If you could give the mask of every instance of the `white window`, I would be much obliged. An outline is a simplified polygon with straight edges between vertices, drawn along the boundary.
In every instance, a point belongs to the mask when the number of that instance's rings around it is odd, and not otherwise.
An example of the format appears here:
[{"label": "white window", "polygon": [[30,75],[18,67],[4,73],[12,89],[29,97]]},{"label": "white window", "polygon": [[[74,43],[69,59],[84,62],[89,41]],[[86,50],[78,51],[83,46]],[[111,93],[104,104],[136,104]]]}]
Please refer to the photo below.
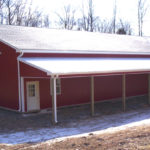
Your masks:
[{"label": "white window", "polygon": [[[61,94],[61,80],[62,79],[58,78],[56,80],[56,94],[59,95]],[[51,96],[53,92],[52,89],[53,91],[52,84],[52,79],[51,82]]]},{"label": "white window", "polygon": [[31,97],[34,97],[35,95],[35,84],[29,84],[28,87],[28,91],[29,95],[27,96]]}]

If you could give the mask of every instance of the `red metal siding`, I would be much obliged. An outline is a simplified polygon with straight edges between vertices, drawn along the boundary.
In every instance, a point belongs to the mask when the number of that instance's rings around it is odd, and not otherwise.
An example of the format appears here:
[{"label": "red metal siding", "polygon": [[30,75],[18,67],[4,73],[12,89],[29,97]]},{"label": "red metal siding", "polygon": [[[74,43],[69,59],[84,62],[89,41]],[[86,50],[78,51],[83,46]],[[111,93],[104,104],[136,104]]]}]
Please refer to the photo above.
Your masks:
[{"label": "red metal siding", "polygon": [[[77,104],[86,103],[90,101],[90,82],[89,78],[63,78],[65,79],[61,79],[61,94],[57,96],[57,105],[60,106],[73,105]],[[38,78],[34,79],[25,78],[24,81],[24,86],[25,92],[24,90],[25,96],[25,109],[27,112],[27,102],[26,89],[26,85],[27,81],[39,81],[40,95],[40,108],[43,109],[50,108],[52,105],[52,98],[50,94],[50,79],[43,78],[43,79]]]},{"label": "red metal siding", "polygon": [[4,44],[0,42],[0,52],[2,52],[2,55],[0,55],[0,106],[5,107],[12,109],[18,110],[19,109],[18,94],[18,83],[17,60],[17,56],[16,51]]},{"label": "red metal siding", "polygon": [[61,53],[26,53],[25,52],[24,57],[93,57],[91,58],[95,57],[99,57],[114,58],[150,58],[150,55],[140,55],[132,54],[134,55],[126,54],[124,55],[120,54],[73,54],[65,53],[67,54]]},{"label": "red metal siding", "polygon": [[127,75],[126,80],[126,95],[129,96],[141,95],[149,93],[148,92],[148,75],[146,74],[139,74],[135,75]]},{"label": "red metal siding", "polygon": [[[1,47],[0,51],[3,53],[0,56],[0,66],[1,70],[0,77],[0,106],[18,110],[18,90],[17,67],[17,55],[15,51],[4,44],[0,43]],[[72,105],[86,103],[90,102],[90,77],[80,77],[78,78],[65,78],[61,79],[61,94],[57,96],[57,105],[60,106]],[[21,76],[26,77],[24,81],[25,81],[24,87],[25,91],[25,108],[26,106],[26,81],[39,81],[40,85],[40,108],[43,109],[51,107],[50,83],[50,79],[48,78],[47,74],[39,70],[25,64],[21,63]],[[122,75],[112,75],[110,76],[105,76],[95,77],[95,101],[110,100],[108,99],[118,98],[122,96]],[[127,96],[133,96],[145,94],[148,92],[148,74],[140,74],[138,75],[134,74],[132,75],[127,75],[126,81],[127,91],[126,90]],[[37,77],[43,77],[41,78],[35,78]]]},{"label": "red metal siding", "polygon": [[122,96],[122,89],[121,91],[122,85],[122,76],[115,75],[117,76],[107,76],[95,77],[95,101],[104,100],[116,98],[118,98]]},{"label": "red metal siding", "polygon": [[43,73],[42,71],[28,65],[21,62],[20,63],[20,72],[21,76],[26,77],[47,77],[47,75],[44,71]]},{"label": "red metal siding", "polygon": [[[61,94],[57,96],[57,106],[63,106],[79,104],[88,103],[90,102],[90,78],[88,77],[83,77],[79,78],[62,78],[61,81]],[[122,97],[122,76],[117,75],[115,76],[105,76],[95,77],[95,101],[109,100],[110,99],[118,98]],[[127,75],[126,83],[127,87],[126,90],[127,96],[133,96],[147,94],[148,88],[148,75],[144,74],[140,74],[142,75]],[[43,109],[51,107],[51,103],[52,103],[51,99],[50,90],[50,79],[40,79],[36,78],[38,79],[25,79],[25,86],[27,81],[39,81],[40,83],[40,108]],[[25,87],[25,94],[26,92],[26,85]]]},{"label": "red metal siding", "polygon": [[[18,92],[18,85],[17,58],[18,54],[13,49],[6,45],[0,42],[0,52],[2,52],[2,55],[0,55],[0,70],[1,68],[0,77],[0,106],[9,108],[17,110],[19,109]],[[75,77],[73,78],[65,78],[61,79],[61,94],[57,96],[57,105],[60,106],[72,105],[86,103],[90,102],[90,77]],[[26,95],[26,81],[39,81],[40,89],[40,108],[43,109],[51,107],[52,101],[51,103],[50,86],[50,80],[47,74],[35,68],[30,66],[20,62],[21,72],[21,77],[29,77],[25,79],[24,89],[25,91],[25,107],[27,107],[26,102],[27,104]],[[108,99],[119,98],[122,96],[122,75],[112,75],[110,76],[100,76],[95,77],[95,101],[110,100]],[[133,74],[131,75],[127,75],[126,82],[126,92],[127,96],[134,96],[138,95],[147,94],[148,90],[148,74]],[[134,56],[125,55],[92,55],[86,54],[88,55],[82,54],[25,54],[25,57],[29,56],[36,57],[94,57],[133,57]],[[150,56],[140,55],[133,55],[136,57],[150,57]],[[27,110],[27,108],[24,109]]]},{"label": "red metal siding", "polygon": [[58,106],[72,105],[86,103],[90,101],[90,78],[84,77],[80,77],[82,78],[67,78],[61,79],[61,87],[62,91],[61,95],[58,96],[58,102],[57,100]]}]

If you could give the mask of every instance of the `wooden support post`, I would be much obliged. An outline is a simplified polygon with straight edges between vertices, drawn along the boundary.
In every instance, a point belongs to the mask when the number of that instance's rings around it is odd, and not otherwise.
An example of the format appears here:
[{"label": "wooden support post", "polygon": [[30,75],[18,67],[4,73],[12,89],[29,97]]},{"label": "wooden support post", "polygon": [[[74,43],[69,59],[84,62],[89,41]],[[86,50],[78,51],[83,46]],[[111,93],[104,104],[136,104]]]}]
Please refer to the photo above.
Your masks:
[{"label": "wooden support post", "polygon": [[127,110],[126,109],[126,76],[125,73],[122,77],[122,99],[123,111]]},{"label": "wooden support post", "polygon": [[55,124],[57,123],[57,99],[56,86],[56,78],[55,77],[51,79],[51,83],[52,81],[51,85],[52,91],[51,90],[52,94],[52,123]]},{"label": "wooden support post", "polygon": [[94,77],[92,75],[91,80],[91,115],[94,116]]},{"label": "wooden support post", "polygon": [[148,104],[150,104],[150,74],[148,74]]}]

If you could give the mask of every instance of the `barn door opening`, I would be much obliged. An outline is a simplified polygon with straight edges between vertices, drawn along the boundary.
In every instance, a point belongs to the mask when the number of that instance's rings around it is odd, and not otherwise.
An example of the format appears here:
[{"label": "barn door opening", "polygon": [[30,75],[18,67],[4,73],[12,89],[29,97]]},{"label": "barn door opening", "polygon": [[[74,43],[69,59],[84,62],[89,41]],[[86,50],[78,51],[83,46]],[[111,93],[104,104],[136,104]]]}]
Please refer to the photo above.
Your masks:
[{"label": "barn door opening", "polygon": [[39,89],[39,82],[37,81],[30,81],[29,83],[28,81],[26,87],[27,85],[27,111],[29,112],[34,111],[36,111],[40,110],[40,104]]}]

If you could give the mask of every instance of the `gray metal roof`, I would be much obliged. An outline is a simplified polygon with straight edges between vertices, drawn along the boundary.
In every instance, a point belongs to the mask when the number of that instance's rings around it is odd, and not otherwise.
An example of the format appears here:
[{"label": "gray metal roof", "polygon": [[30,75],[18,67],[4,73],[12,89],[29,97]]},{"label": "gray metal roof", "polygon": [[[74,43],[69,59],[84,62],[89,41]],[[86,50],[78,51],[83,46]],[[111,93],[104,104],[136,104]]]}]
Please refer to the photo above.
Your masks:
[{"label": "gray metal roof", "polygon": [[35,28],[31,27],[12,26],[6,25],[0,25],[0,40],[14,47],[19,50],[30,51],[28,50],[33,50],[36,52],[37,50],[42,51],[46,50],[52,52],[50,51],[71,52],[89,52],[93,53],[100,52],[108,53],[106,52],[120,53],[118,52],[124,53],[122,52],[129,53],[149,53],[150,51],[150,39],[145,37],[145,38],[135,36],[121,35],[108,34],[98,33],[94,33],[82,31],[72,31],[56,29]]}]

